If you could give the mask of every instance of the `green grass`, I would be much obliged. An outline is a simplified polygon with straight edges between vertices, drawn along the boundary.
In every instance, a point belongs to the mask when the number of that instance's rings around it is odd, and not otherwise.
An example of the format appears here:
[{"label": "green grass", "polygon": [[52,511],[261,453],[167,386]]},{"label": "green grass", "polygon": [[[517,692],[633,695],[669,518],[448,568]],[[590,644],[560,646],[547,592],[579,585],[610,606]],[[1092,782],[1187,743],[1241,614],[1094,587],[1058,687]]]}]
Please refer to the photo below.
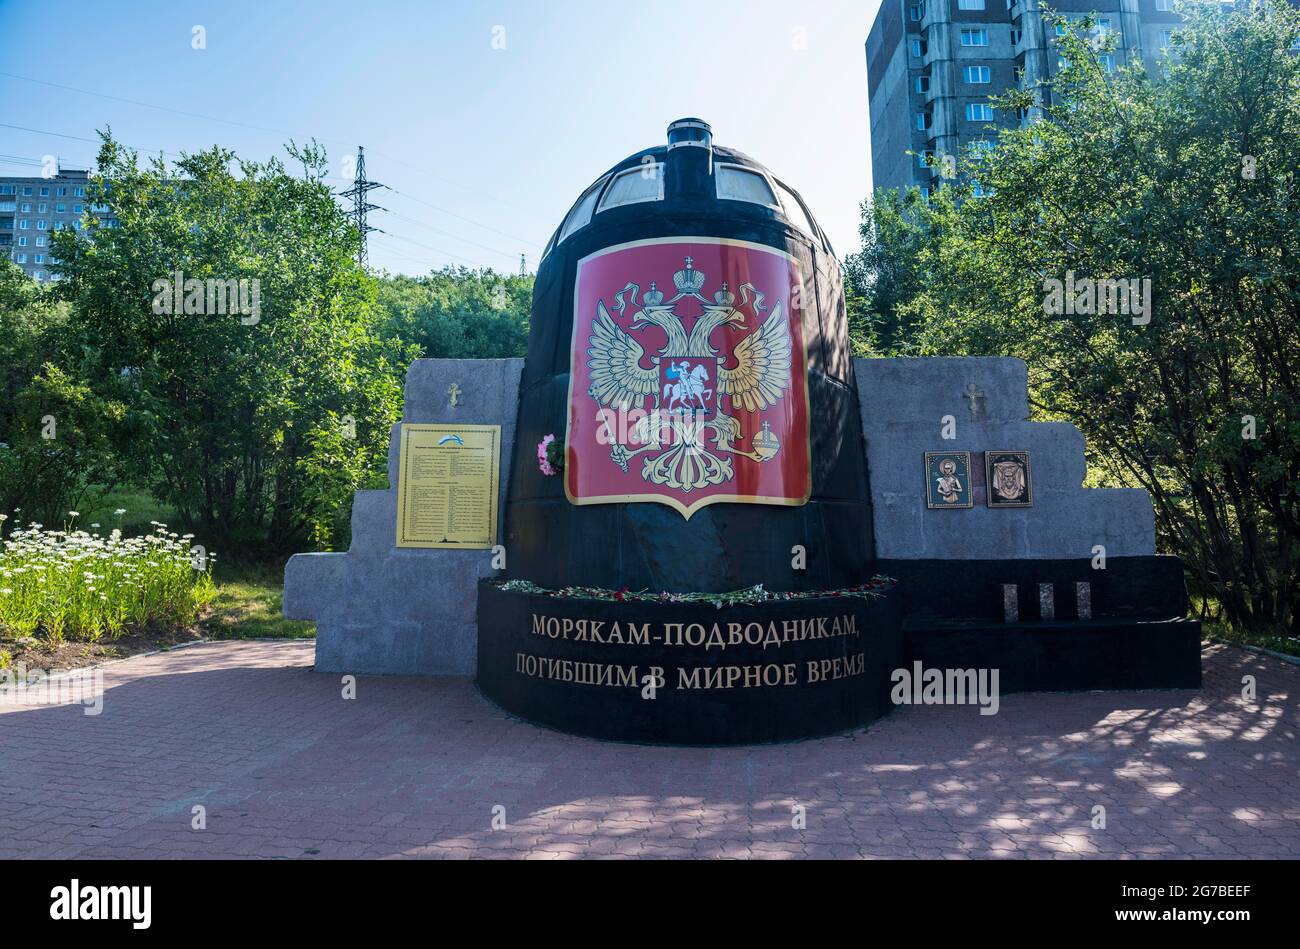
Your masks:
[{"label": "green grass", "polygon": [[[175,510],[157,500],[146,490],[128,486],[123,486],[106,494],[100,488],[92,488],[89,495],[83,502],[77,524],[83,529],[90,530],[90,524],[99,523],[103,534],[114,528],[122,528],[124,535],[148,533],[152,531],[151,522],[177,525],[180,521]],[[114,513],[121,508],[127,512],[119,516]]]},{"label": "green grass", "polygon": [[1193,594],[1189,597],[1190,603],[1190,616],[1202,618],[1203,640],[1250,646],[1300,658],[1300,635],[1281,629],[1262,631],[1250,631],[1234,626],[1223,618],[1223,610],[1219,603],[1212,599],[1207,600]]},{"label": "green grass", "polygon": [[208,613],[200,624],[205,636],[216,639],[290,638],[312,638],[315,634],[315,623],[284,619],[281,612],[283,597],[283,564],[236,564],[219,561],[213,570],[217,588]]},{"label": "green grass", "polygon": [[1206,639],[1240,645],[1247,645],[1300,658],[1300,636],[1281,632],[1253,632],[1242,630],[1220,621],[1204,623],[1203,632]]}]

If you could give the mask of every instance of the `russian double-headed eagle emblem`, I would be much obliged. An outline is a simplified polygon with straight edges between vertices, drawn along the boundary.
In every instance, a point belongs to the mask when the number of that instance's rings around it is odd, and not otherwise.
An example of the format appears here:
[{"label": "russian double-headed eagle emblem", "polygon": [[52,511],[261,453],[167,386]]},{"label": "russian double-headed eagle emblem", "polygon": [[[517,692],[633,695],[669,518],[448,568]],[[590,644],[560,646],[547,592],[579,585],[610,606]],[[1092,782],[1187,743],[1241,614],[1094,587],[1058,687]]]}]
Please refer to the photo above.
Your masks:
[{"label": "russian double-headed eagle emblem", "polygon": [[783,302],[744,278],[734,286],[716,278],[712,284],[691,253],[677,258],[683,265],[672,274],[673,296],[668,296],[656,280],[624,282],[609,300],[597,298],[587,324],[574,329],[575,395],[580,381],[595,404],[599,428],[593,433],[608,453],[602,463],[590,454],[579,465],[603,464],[638,479],[654,496],[606,495],[602,500],[661,500],[688,514],[702,503],[724,500],[801,503],[782,486],[778,496],[767,496],[765,486],[774,479],[757,476],[754,467],[765,467],[783,454],[780,432],[788,432],[793,412],[781,410],[796,380],[802,401],[804,456],[806,451],[806,386],[801,346],[792,337],[792,322]]}]

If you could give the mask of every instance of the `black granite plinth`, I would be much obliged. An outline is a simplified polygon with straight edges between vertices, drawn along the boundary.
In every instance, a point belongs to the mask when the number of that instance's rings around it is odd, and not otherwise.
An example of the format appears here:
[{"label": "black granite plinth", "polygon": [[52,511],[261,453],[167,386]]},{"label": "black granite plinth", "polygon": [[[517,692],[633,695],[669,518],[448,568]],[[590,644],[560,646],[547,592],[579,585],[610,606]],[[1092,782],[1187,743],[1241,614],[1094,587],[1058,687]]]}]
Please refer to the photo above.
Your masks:
[{"label": "black granite plinth", "polygon": [[866,724],[890,711],[890,677],[901,661],[901,623],[892,593],[877,598],[831,596],[716,608],[706,603],[651,603],[572,599],[503,590],[495,581],[483,581],[478,590],[478,684],[483,693],[507,711],[535,723],[595,738],[694,745],[715,745],[766,742],[828,735]]}]

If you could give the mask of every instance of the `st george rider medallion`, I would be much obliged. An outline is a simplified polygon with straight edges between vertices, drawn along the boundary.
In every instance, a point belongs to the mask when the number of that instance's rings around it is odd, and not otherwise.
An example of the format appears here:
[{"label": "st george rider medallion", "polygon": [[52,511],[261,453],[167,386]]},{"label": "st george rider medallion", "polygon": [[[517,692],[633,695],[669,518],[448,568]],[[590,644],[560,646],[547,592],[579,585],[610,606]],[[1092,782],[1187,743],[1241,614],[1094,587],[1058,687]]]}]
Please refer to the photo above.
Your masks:
[{"label": "st george rider medallion", "polygon": [[578,263],[564,472],[566,496],[575,504],[655,502],[671,506],[687,518],[704,505],[723,502],[803,505],[811,494],[808,391],[802,313],[803,282],[796,259],[772,247],[741,241],[692,237],[639,241],[602,250]]}]

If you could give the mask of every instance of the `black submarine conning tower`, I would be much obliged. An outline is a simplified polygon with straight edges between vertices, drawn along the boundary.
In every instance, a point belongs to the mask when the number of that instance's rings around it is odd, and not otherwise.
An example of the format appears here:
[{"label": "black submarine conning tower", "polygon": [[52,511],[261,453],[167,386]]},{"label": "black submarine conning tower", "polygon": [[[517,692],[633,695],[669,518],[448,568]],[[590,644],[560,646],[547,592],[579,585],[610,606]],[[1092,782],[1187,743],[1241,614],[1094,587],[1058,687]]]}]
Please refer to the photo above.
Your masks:
[{"label": "black submarine conning tower", "polygon": [[[839,264],[829,243],[797,191],[743,152],[715,144],[709,123],[689,116],[670,123],[665,144],[638,151],[612,166],[579,196],[545,248],[536,279],[505,513],[506,575],[551,587],[578,585],[674,592],[720,592],[762,583],[768,590],[824,590],[857,584],[872,575],[875,557],[866,463]],[[604,249],[641,240],[701,237],[742,241],[773,247],[794,257],[803,276],[803,339],[808,381],[811,492],[807,503],[797,506],[715,502],[688,518],[661,503],[631,502],[575,505],[566,498],[562,476],[547,477],[538,470],[537,445],[545,435],[566,436],[577,266],[581,260]],[[652,163],[662,167],[661,187],[627,201],[627,179]],[[806,569],[792,569],[795,546],[806,550]]]}]

